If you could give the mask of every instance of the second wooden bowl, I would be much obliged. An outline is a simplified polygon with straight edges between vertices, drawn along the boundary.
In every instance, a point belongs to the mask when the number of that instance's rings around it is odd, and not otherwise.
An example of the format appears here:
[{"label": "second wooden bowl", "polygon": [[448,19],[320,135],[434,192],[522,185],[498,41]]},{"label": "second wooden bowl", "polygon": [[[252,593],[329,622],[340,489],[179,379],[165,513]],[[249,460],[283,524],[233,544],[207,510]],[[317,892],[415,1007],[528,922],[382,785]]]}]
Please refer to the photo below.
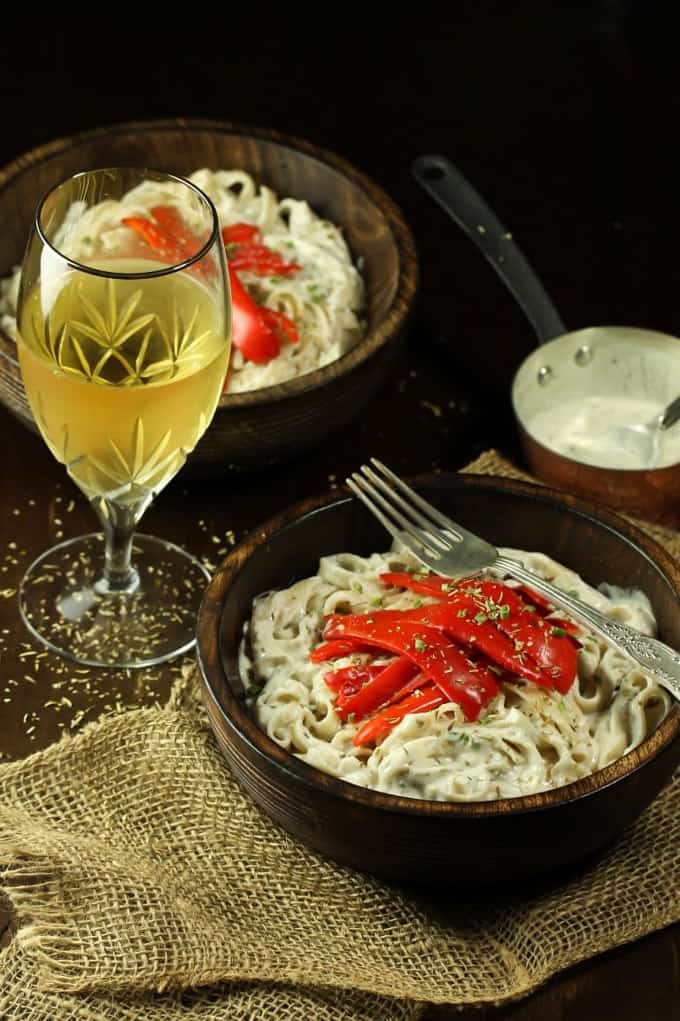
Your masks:
[{"label": "second wooden bowl", "polygon": [[[224,395],[210,427],[188,463],[207,469],[258,466],[284,459],[297,449],[312,445],[356,416],[388,374],[404,336],[418,283],[418,265],[412,235],[398,208],[379,186],[344,160],[312,144],[275,132],[231,123],[197,120],[135,122],[99,129],[56,141],[25,154],[0,172],[0,276],[6,276],[21,261],[35,207],[46,190],[77,171],[124,164],[147,166],[186,175],[202,167],[245,170],[281,195],[307,200],[317,213],[341,226],[355,260],[360,260],[367,287],[367,329],[364,337],[354,349],[330,365],[288,381],[253,392]],[[24,393],[13,341],[0,331],[0,400],[32,429],[35,425]]]},{"label": "second wooden bowl", "polygon": [[[340,862],[388,878],[442,884],[488,884],[530,877],[576,862],[603,848],[650,803],[680,762],[680,710],[676,704],[663,722],[640,746],[602,770],[569,785],[538,794],[511,799],[463,804],[421,801],[366,790],[316,770],[278,746],[259,729],[246,710],[238,663],[238,648],[254,597],[264,591],[288,586],[295,579],[315,574],[320,556],[347,550],[364,554],[389,548],[386,534],[357,500],[326,500],[298,507],[258,529],[229,555],[209,585],[199,614],[198,649],[205,704],[218,742],[242,787],[274,820],[305,843]],[[645,591],[655,609],[662,638],[680,648],[680,572],[674,561],[655,543],[614,516],[585,503],[541,488],[504,480],[457,476],[439,477],[420,491],[452,518],[497,544],[542,551],[578,571],[590,583],[608,582]]]}]

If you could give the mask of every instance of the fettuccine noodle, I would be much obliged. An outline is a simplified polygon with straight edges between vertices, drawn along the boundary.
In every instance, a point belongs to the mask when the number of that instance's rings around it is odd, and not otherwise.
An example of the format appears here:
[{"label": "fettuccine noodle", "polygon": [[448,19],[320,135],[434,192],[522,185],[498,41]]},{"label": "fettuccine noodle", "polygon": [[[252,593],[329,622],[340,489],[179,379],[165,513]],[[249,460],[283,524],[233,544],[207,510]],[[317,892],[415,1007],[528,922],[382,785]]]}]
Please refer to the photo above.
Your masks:
[{"label": "fettuccine noodle", "polygon": [[[325,615],[336,612],[367,613],[378,603],[387,609],[409,609],[416,600],[414,593],[387,589],[379,582],[379,573],[414,569],[417,564],[402,552],[364,557],[346,553],[322,558],[317,576],[297,582],[288,589],[267,594],[255,602],[241,648],[241,672],[252,692],[251,707],[256,721],[271,738],[309,764],[348,782],[392,794],[439,801],[475,801],[514,797],[559,787],[596,771],[634,748],[654,729],[669,710],[671,697],[649,676],[595,636],[586,634],[579,655],[577,678],[566,696],[520,680],[500,681],[498,693],[475,723],[467,722],[459,706],[448,703],[432,711],[406,716],[376,748],[353,746],[352,739],[360,724],[343,722],[334,710],[334,694],[322,678],[327,669],[366,661],[366,655],[357,653],[333,663],[310,664],[309,653],[320,641]],[[578,575],[541,554],[505,550],[531,570],[610,616],[650,635],[655,629],[654,617],[645,595],[611,589],[608,596],[586,584]]]},{"label": "fettuccine noodle", "polygon": [[[366,289],[339,227],[317,216],[305,201],[279,197],[265,185],[258,188],[252,177],[243,171],[200,169],[189,178],[214,201],[222,226],[244,221],[260,228],[266,245],[302,267],[301,271],[287,277],[261,277],[245,271],[239,275],[259,303],[284,313],[296,323],[300,338],[296,344],[284,343],[279,355],[266,364],[255,364],[244,359],[239,350],[232,350],[228,392],[248,391],[272,385],[322,367],[347,353],[362,337]],[[84,203],[74,203],[55,242],[67,256],[85,263],[95,247],[100,254],[119,249],[128,231],[120,222],[124,217],[147,216],[155,205],[176,204],[189,226],[200,227],[190,206],[177,197],[181,193],[175,184],[146,181],[129,192],[121,201],[105,200],[86,210]],[[0,283],[0,327],[16,339],[16,309],[20,272],[18,267],[11,278]]]}]

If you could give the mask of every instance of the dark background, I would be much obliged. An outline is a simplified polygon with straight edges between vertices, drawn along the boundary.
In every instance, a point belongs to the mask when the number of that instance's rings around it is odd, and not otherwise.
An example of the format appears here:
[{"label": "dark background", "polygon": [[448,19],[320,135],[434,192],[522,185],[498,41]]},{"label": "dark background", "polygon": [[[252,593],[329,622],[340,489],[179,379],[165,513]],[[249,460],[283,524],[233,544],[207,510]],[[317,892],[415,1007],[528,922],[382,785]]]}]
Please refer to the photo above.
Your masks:
[{"label": "dark background", "polygon": [[436,452],[444,467],[457,467],[490,442],[516,453],[507,394],[514,369],[536,342],[529,327],[486,263],[410,177],[409,162],[423,152],[441,151],[462,169],[494,207],[538,271],[569,328],[608,323],[638,325],[680,334],[676,296],[680,279],[680,150],[675,139],[680,121],[680,86],[675,3],[636,0],[460,2],[446,4],[305,6],[241,4],[207,11],[184,5],[175,16],[166,11],[93,12],[91,17],[11,22],[3,37],[4,123],[0,139],[1,162],[53,137],[123,120],[181,115],[225,118],[289,131],[337,151],[379,181],[401,206],[416,235],[423,266],[421,297],[411,344],[425,353],[435,341],[443,344],[451,389],[463,406],[468,396],[476,413],[450,423],[451,436]]}]

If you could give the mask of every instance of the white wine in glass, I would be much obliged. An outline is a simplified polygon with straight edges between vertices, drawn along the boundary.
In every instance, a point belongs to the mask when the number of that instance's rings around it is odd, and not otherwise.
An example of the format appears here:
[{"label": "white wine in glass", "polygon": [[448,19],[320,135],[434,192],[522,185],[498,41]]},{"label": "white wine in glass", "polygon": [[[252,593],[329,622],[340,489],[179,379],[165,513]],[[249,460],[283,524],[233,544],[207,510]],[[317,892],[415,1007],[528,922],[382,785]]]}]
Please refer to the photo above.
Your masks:
[{"label": "white wine in glass", "polygon": [[[223,386],[230,349],[230,304],[223,248],[216,211],[208,198],[188,181],[155,171],[120,168],[81,173],[55,187],[40,203],[22,269],[18,313],[18,357],[30,406],[45,442],[92,505],[104,530],[51,548],[30,567],[20,587],[20,610],[29,628],[54,650],[84,664],[123,667],[154,665],[189,649],[194,642],[195,616],[207,573],[199,562],[177,546],[149,536],[135,535],[136,524],[154,497],[180,469],[211,421]],[[143,218],[146,232],[132,231],[121,218],[120,228],[92,237],[98,209],[106,209],[109,224],[119,202],[133,189],[157,189],[174,230]]]}]

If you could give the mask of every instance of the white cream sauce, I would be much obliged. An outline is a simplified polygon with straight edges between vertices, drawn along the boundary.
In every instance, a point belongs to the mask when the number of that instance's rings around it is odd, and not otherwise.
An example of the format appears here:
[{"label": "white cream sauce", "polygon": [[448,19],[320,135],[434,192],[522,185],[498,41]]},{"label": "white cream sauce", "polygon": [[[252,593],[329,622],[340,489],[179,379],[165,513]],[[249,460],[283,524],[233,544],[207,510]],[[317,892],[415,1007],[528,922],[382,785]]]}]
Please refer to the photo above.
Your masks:
[{"label": "white cream sauce", "polygon": [[[317,575],[256,599],[240,650],[240,671],[249,692],[251,712],[268,736],[308,764],[354,784],[384,792],[429,800],[472,801],[512,797],[562,786],[605,766],[639,744],[666,715],[672,700],[654,679],[593,635],[583,633],[576,680],[565,696],[516,679],[501,681],[498,692],[475,723],[466,720],[460,707],[448,702],[433,711],[406,716],[376,747],[354,746],[353,738],[362,722],[343,722],[335,711],[335,696],[323,678],[330,664],[311,664],[308,653],[320,642],[326,615],[335,612],[369,613],[378,601],[386,609],[407,609],[430,598],[417,599],[413,592],[385,588],[378,579],[381,572],[416,568],[418,563],[402,551],[363,557],[347,552],[321,558]],[[607,614],[648,634],[654,633],[656,621],[646,596],[609,586],[606,593],[589,587],[575,572],[538,553],[504,550],[505,554],[522,561],[528,569]],[[366,654],[356,653],[335,661],[334,667],[366,661]]]},{"label": "white cream sauce", "polygon": [[525,424],[529,433],[541,443],[556,452],[585,464],[606,468],[625,469],[638,469],[667,466],[680,461],[680,425],[659,432],[656,444],[647,445],[643,442],[617,433],[616,427],[637,425],[648,422],[663,411],[664,405],[660,402],[645,398],[612,395],[594,395],[568,399],[536,412],[527,419]]}]

